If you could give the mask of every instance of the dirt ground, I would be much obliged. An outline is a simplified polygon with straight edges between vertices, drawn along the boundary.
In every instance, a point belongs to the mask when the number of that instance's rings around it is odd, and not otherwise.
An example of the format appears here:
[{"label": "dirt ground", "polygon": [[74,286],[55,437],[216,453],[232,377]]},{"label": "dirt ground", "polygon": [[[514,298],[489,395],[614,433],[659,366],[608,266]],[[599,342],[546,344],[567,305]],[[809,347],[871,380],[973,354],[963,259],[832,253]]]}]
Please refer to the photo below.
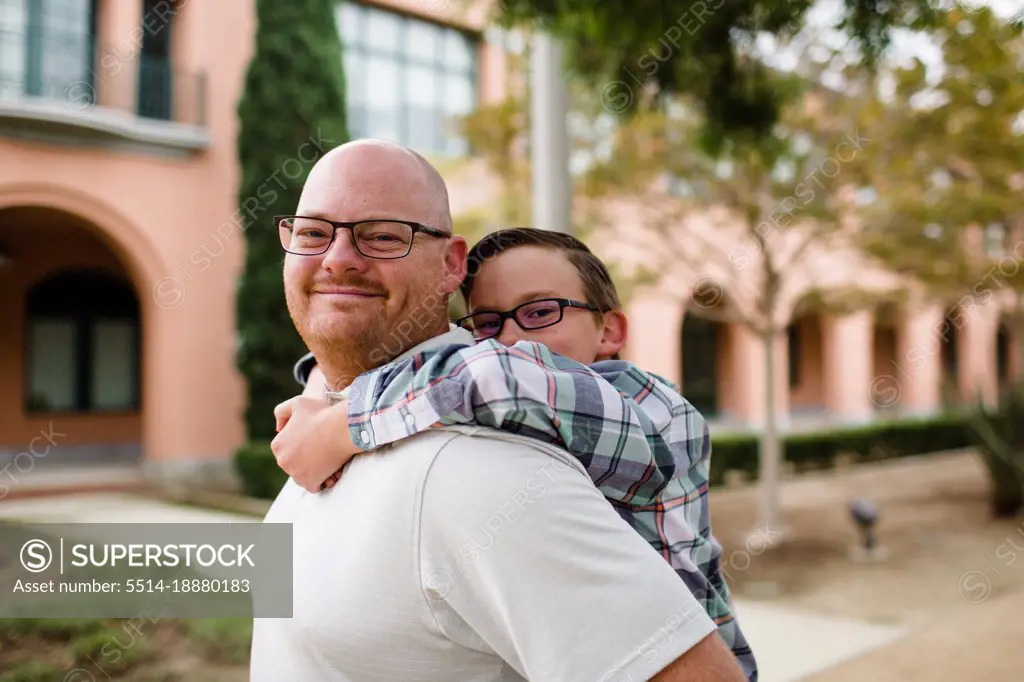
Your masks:
[{"label": "dirt ground", "polygon": [[[1024,545],[1024,519],[994,520],[987,506],[987,474],[974,454],[961,453],[872,465],[841,473],[806,476],[786,482],[783,493],[783,523],[792,533],[778,548],[765,551],[761,542],[746,535],[756,522],[756,491],[749,489],[713,493],[711,504],[713,530],[725,547],[723,564],[733,593],[740,598],[780,600],[799,609],[908,626],[909,638],[811,678],[817,682],[935,680],[1024,680]],[[888,559],[877,563],[859,563],[851,560],[851,548],[859,539],[848,510],[853,499],[870,500],[879,510],[878,537]]]},{"label": "dirt ground", "polygon": [[[1020,682],[1024,676],[1024,519],[994,521],[987,507],[987,475],[974,454],[962,453],[869,465],[842,472],[807,474],[786,482],[782,492],[783,520],[791,533],[778,547],[765,551],[763,537],[775,537],[778,527],[756,529],[756,488],[714,491],[711,498],[712,527],[724,547],[723,568],[736,598],[774,600],[809,611],[904,625],[911,631],[907,638],[810,678],[810,682],[854,682],[959,681]],[[223,623],[196,630],[168,620],[143,637],[152,646],[133,648],[130,669],[113,676],[128,682],[240,682],[247,678],[248,623]],[[98,632],[53,632],[53,620],[40,630],[21,631],[25,622],[0,622],[0,670],[8,670],[12,664],[36,661],[48,667],[0,677],[3,682],[61,679],[104,679],[108,660],[100,654],[109,637],[125,638],[119,623],[103,623]],[[883,563],[856,563],[849,552],[858,539],[847,508],[853,499],[869,500],[879,508],[879,543],[889,555]],[[66,672],[83,668],[90,676],[64,678]]]}]

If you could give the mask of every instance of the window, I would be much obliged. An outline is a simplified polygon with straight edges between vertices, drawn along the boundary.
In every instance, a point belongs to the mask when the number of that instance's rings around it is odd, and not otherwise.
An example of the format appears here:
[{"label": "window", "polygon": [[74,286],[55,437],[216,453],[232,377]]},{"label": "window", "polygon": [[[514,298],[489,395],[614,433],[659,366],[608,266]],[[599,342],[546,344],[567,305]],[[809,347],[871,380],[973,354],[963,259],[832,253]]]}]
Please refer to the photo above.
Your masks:
[{"label": "window", "polygon": [[139,320],[137,299],[129,285],[105,273],[89,270],[63,272],[36,285],[28,294],[26,404],[28,412],[93,412],[135,410],[139,405]]},{"label": "window", "polygon": [[139,61],[139,76],[137,109],[139,117],[167,120],[171,118],[173,84],[171,64],[171,36],[173,23],[169,19],[174,16],[169,11],[167,0],[143,0],[142,29],[143,33]]},{"label": "window", "polygon": [[92,98],[92,70],[95,38],[95,0],[0,0],[0,96],[38,96],[58,100]]},{"label": "window", "polygon": [[421,152],[453,156],[465,155],[469,152],[467,141],[453,128],[454,118],[472,113],[476,105],[476,40],[458,30],[356,3],[342,2],[336,15],[343,44],[349,129],[354,138],[379,138],[409,146]]}]

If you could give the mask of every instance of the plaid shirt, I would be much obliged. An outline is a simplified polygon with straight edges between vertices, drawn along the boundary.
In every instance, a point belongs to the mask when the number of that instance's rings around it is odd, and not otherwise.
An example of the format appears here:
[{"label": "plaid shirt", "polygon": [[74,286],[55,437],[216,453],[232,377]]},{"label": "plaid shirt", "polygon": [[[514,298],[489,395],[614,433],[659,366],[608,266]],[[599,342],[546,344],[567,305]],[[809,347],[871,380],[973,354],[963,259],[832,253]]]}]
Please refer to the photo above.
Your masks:
[{"label": "plaid shirt", "polygon": [[473,424],[511,431],[564,447],[580,460],[597,486],[626,522],[669,562],[718,626],[718,632],[732,650],[751,682],[757,682],[756,662],[732,612],[728,588],[719,569],[722,548],[712,535],[707,501],[710,436],[705,420],[671,383],[624,361],[602,361],[588,367],[552,352],[539,343],[520,342],[509,348],[491,339],[474,345],[453,344],[398,360],[358,376],[347,392],[352,439],[367,451],[436,426]]}]

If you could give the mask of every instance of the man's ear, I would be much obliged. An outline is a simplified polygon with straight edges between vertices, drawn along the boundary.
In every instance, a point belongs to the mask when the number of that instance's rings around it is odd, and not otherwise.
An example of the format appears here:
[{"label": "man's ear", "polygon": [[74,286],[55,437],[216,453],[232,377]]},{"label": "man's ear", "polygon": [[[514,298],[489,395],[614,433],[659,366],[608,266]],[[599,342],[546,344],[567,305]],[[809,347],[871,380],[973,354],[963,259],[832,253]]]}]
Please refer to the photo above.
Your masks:
[{"label": "man's ear", "polygon": [[603,314],[604,322],[598,352],[598,356],[602,358],[609,358],[619,353],[626,343],[628,335],[628,317],[620,310],[613,310]]},{"label": "man's ear", "polygon": [[446,294],[451,295],[458,291],[467,273],[467,263],[468,245],[464,237],[454,236],[450,238],[445,253],[445,276],[444,285]]}]

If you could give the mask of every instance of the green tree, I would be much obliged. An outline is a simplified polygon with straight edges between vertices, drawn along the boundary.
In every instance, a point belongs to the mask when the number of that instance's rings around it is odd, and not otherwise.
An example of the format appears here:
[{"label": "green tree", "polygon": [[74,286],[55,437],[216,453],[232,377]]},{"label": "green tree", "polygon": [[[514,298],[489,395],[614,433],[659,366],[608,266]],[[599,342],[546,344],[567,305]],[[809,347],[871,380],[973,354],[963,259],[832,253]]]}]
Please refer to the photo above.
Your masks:
[{"label": "green tree", "polygon": [[[592,220],[613,234],[620,229],[618,244],[629,244],[639,265],[631,276],[681,298],[702,317],[744,326],[759,338],[766,358],[763,403],[766,418],[760,437],[760,476],[763,492],[759,513],[759,527],[779,528],[778,484],[783,455],[775,417],[775,339],[787,329],[791,309],[799,299],[806,310],[841,313],[876,305],[891,296],[893,291],[872,292],[826,284],[827,274],[815,267],[823,253],[849,247],[851,232],[843,216],[851,211],[848,165],[873,141],[861,136],[856,125],[858,100],[820,85],[820,78],[836,57],[832,52],[816,59],[809,48],[802,61],[806,74],[774,74],[772,88],[783,95],[779,122],[769,136],[733,133],[715,153],[692,143],[704,120],[700,108],[681,96],[642,111],[618,128],[613,146],[591,169],[584,186],[592,204]],[[629,207],[629,218],[608,209],[610,202]]]},{"label": "green tree", "polygon": [[[614,99],[611,107],[632,114],[641,98],[616,91],[615,85],[640,91],[691,95],[706,108],[705,129],[709,141],[723,144],[725,135],[739,129],[770,136],[784,98],[775,91],[770,71],[751,55],[750,45],[761,32],[787,39],[802,28],[808,11],[815,3],[810,0],[639,0],[624,2],[609,0],[500,0],[503,20],[508,25],[543,26],[563,39],[571,65]],[[923,29],[934,25],[954,2],[939,0],[841,0],[835,26],[849,34],[869,64],[873,64],[889,44],[894,28]]]},{"label": "green tree", "polygon": [[953,326],[960,326],[979,305],[1006,305],[1018,352],[1016,387],[1006,385],[999,409],[981,405],[973,420],[993,482],[993,508],[998,515],[1012,515],[1024,506],[1024,442],[1019,424],[1024,423],[1024,302],[1024,124],[1024,13],[1009,22],[986,10],[949,13],[946,24],[933,35],[941,50],[943,68],[936,79],[921,62],[892,72],[892,97],[878,98],[866,113],[866,125],[887,141],[863,157],[865,179],[872,179],[878,199],[864,208],[863,248],[889,267],[911,277],[942,302],[958,306]]},{"label": "green tree", "polygon": [[[1000,19],[990,11],[949,13],[947,25],[933,35],[940,47],[943,66],[937,80],[930,79],[927,67],[921,62],[892,71],[892,96],[877,98],[865,112],[865,126],[887,141],[860,159],[865,180],[872,183],[878,198],[863,208],[865,229],[862,242],[867,251],[895,270],[911,275],[938,296],[953,302],[965,295],[990,299],[997,289],[1015,289],[1024,311],[1024,275],[1014,262],[1024,257],[1024,248],[1012,248],[1024,235],[1024,96],[1024,37],[1020,26]],[[993,280],[981,282],[992,269],[1002,263]]]},{"label": "green tree", "polygon": [[237,289],[238,365],[248,384],[247,428],[250,439],[273,438],[273,407],[297,392],[291,369],[294,362],[306,350],[287,312],[282,283],[283,252],[271,223],[272,216],[294,212],[310,167],[328,150],[348,140],[344,99],[345,88],[341,46],[334,17],[335,4],[329,0],[298,0],[288,3],[277,0],[256,0],[257,28],[254,53],[245,77],[244,91],[237,108],[240,123],[237,144],[241,173],[238,216],[246,233],[245,269]]}]

